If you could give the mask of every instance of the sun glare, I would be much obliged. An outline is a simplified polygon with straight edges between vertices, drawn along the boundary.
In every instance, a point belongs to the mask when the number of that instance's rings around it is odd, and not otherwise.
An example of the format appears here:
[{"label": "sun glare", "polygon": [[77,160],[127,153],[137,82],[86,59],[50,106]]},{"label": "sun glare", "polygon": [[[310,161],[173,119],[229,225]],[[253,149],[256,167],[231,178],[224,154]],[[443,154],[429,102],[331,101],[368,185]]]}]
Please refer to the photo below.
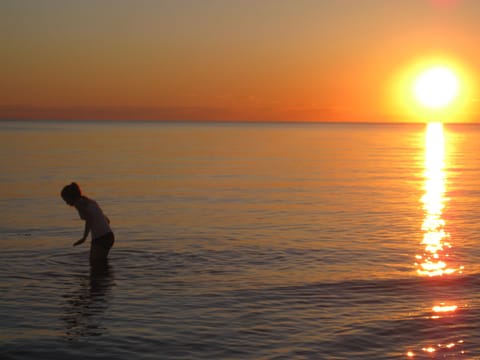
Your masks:
[{"label": "sun glare", "polygon": [[459,87],[459,82],[457,77],[453,71],[446,67],[433,67],[426,70],[419,75],[414,84],[414,93],[417,100],[423,105],[432,109],[440,109],[446,107],[454,100],[458,93]]},{"label": "sun glare", "polygon": [[471,122],[475,104],[473,100],[476,96],[476,78],[475,74],[468,65],[446,55],[428,55],[404,64],[403,68],[399,67],[398,72],[392,73],[391,83],[392,97],[392,106],[403,113],[407,121],[424,122]]}]

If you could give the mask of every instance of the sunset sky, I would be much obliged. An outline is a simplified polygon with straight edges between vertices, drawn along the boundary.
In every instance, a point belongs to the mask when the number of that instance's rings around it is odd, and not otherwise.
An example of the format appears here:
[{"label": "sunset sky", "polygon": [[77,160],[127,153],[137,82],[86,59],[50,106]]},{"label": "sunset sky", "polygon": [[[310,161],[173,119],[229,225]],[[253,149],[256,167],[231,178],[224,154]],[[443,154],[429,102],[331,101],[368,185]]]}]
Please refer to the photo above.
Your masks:
[{"label": "sunset sky", "polygon": [[419,64],[440,59],[454,65],[463,90],[459,105],[449,113],[447,121],[476,121],[480,120],[479,95],[474,85],[480,82],[480,1],[476,0],[212,0],[41,0],[0,0],[1,79],[0,88],[0,119],[114,119],[292,121],[423,121],[424,114],[416,113],[406,84]]}]

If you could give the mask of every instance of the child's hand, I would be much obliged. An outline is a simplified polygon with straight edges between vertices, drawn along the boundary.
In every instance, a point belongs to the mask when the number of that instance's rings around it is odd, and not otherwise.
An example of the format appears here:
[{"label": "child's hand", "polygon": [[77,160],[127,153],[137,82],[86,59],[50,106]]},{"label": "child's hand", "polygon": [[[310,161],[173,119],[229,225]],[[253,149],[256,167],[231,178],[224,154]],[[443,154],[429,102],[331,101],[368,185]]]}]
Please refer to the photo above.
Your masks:
[{"label": "child's hand", "polygon": [[83,238],[79,240],[72,245],[75,246],[76,246],[81,244],[86,240]]}]

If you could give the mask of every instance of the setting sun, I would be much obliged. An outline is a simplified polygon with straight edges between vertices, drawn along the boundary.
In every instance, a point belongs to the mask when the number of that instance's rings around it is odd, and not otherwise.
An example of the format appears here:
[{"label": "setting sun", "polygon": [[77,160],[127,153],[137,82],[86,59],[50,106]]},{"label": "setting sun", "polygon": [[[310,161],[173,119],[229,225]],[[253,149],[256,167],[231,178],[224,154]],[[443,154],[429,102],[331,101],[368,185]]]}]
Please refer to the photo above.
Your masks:
[{"label": "setting sun", "polygon": [[444,108],[450,104],[458,94],[459,84],[457,77],[453,71],[446,67],[432,67],[421,73],[414,83],[414,93],[417,100],[423,105],[429,108],[436,109]]},{"label": "setting sun", "polygon": [[404,113],[406,118],[421,122],[468,122],[472,120],[472,107],[474,103],[476,89],[471,68],[468,63],[447,54],[433,54],[420,56],[405,63],[392,77],[392,107]]}]

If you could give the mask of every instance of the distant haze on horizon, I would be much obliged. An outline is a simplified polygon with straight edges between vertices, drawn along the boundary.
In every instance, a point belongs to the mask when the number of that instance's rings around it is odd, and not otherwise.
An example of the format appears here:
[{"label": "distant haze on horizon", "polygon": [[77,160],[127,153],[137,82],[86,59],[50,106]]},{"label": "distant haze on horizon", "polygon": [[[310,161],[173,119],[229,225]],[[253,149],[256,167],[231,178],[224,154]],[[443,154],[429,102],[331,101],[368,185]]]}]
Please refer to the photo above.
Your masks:
[{"label": "distant haze on horizon", "polygon": [[[0,119],[73,119],[259,121],[277,121],[420,122],[425,120],[405,111],[393,90],[400,74],[423,58],[434,57],[446,58],[462,67],[472,84],[479,83],[480,53],[479,41],[480,27],[480,1],[474,0],[291,0],[167,0],[102,0],[1,0],[0,5],[0,28],[2,81],[0,87]],[[450,121],[479,121],[478,95],[474,88]]]}]

